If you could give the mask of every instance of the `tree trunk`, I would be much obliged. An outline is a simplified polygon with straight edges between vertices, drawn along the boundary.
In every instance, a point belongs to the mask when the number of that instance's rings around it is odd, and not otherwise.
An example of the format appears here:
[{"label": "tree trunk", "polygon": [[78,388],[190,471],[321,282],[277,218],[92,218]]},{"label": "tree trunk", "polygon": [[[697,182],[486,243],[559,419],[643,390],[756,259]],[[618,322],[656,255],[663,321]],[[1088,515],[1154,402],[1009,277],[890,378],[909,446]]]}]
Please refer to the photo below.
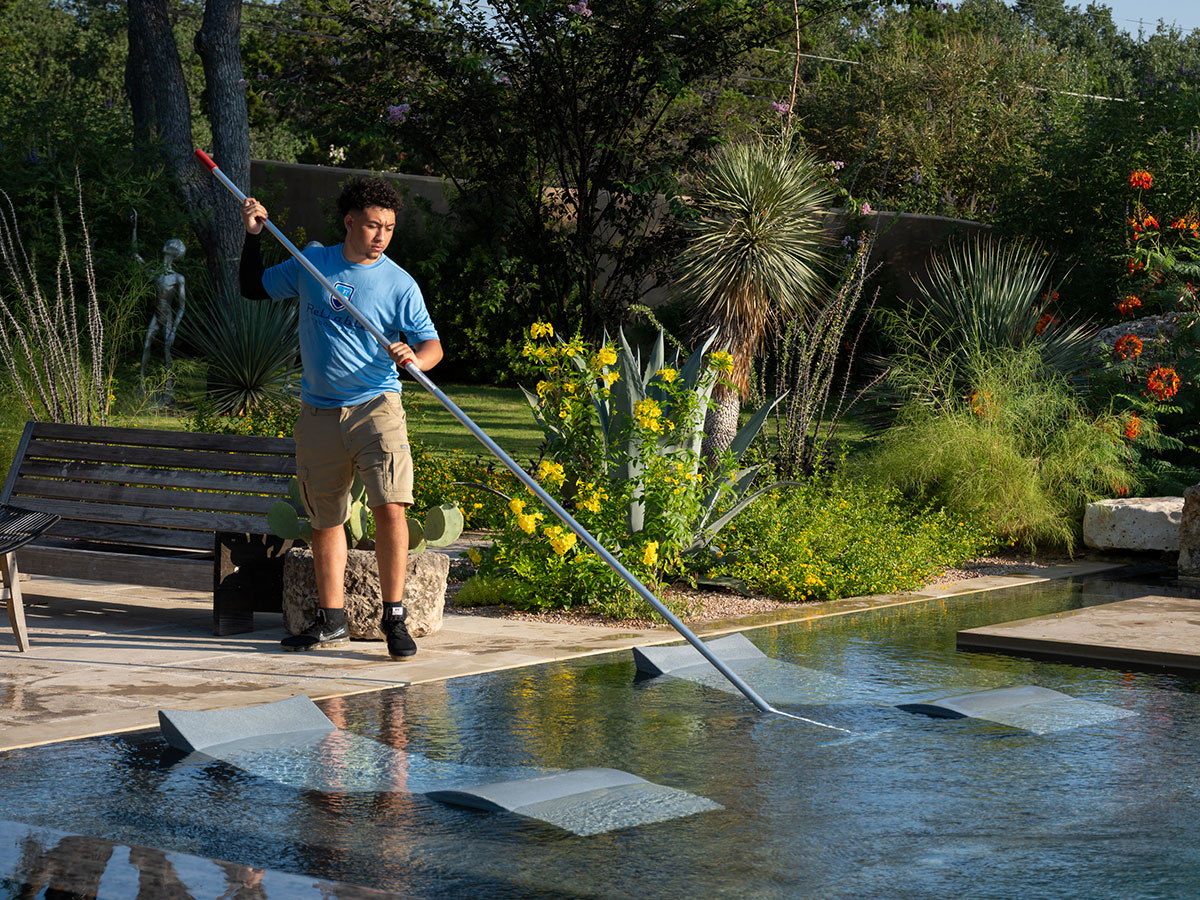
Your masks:
[{"label": "tree trunk", "polygon": [[713,405],[707,414],[704,427],[705,434],[702,445],[702,457],[709,465],[713,464],[730,446],[738,431],[741,403],[739,391],[719,382],[713,390]]},{"label": "tree trunk", "polygon": [[[213,156],[224,173],[245,193],[250,193],[250,147],[246,96],[240,52],[240,21],[242,5],[240,0],[207,0],[201,28],[195,39],[195,49],[201,58],[205,74],[206,96],[213,135]],[[244,228],[237,199],[224,188],[217,190],[213,207],[213,252],[221,277],[221,293],[225,298],[237,295],[235,274],[244,239]]]},{"label": "tree trunk", "polygon": [[[148,114],[152,104],[154,137],[190,211],[193,228],[205,254],[214,290],[224,298],[233,298],[233,271],[243,235],[239,216],[235,223],[228,215],[228,203],[222,195],[226,190],[195,162],[192,138],[190,101],[172,28],[166,0],[129,0],[129,44],[131,57],[126,66],[126,86],[134,112],[135,128],[148,129]],[[248,180],[249,156],[245,99],[241,96],[240,122],[236,121],[239,108],[223,103],[221,115],[214,116],[215,152],[223,171],[243,186]],[[229,0],[217,0],[208,6],[221,7],[211,11],[213,25],[209,26],[210,10],[206,8],[203,30],[209,28],[204,44],[221,48],[212,57],[224,59],[231,41],[236,55],[240,25],[240,7],[233,16],[224,9]],[[227,85],[216,84],[228,76],[228,64],[212,67],[204,60],[209,91],[223,98],[226,91],[242,91],[240,61]],[[229,147],[230,159],[222,158],[223,129],[243,133],[244,150],[239,151],[236,137]]]}]

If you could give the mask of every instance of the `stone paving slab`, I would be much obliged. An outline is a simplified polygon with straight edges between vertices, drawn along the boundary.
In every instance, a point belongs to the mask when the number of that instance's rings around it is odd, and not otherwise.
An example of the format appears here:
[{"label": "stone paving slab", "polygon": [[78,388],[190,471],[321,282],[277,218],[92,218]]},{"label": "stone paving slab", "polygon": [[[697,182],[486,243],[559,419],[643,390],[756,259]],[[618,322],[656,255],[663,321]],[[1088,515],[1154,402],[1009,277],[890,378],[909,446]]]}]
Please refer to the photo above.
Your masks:
[{"label": "stone paving slab", "polygon": [[[442,631],[418,640],[418,656],[398,663],[387,657],[383,642],[353,642],[348,649],[302,653],[282,653],[277,644],[284,635],[282,616],[256,614],[256,632],[220,637],[211,635],[211,595],[207,593],[36,576],[22,583],[32,647],[26,653],[17,652],[12,633],[0,619],[0,750],[108,733],[157,727],[158,708],[202,710],[264,703],[304,694],[314,699],[366,692],[681,640],[670,627],[632,629],[447,614]],[[936,586],[908,594],[853,598],[704,624],[694,630],[706,636],[753,629],[972,592],[1086,574],[1112,567],[1112,563],[1082,561],[1048,569],[1044,576],[995,576]]]},{"label": "stone paving slab", "polygon": [[1150,666],[1191,673],[1200,672],[1200,599],[1144,594],[1115,602],[1039,617],[960,631],[956,637],[959,650],[982,650],[1062,659],[1090,664]]}]

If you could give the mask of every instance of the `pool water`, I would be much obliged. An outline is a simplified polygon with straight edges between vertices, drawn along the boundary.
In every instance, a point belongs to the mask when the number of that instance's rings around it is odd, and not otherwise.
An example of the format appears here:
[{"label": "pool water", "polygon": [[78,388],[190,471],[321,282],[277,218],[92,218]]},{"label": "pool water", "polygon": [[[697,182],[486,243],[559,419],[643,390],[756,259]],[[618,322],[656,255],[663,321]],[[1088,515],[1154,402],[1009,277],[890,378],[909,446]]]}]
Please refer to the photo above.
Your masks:
[{"label": "pool water", "polygon": [[[353,737],[318,773],[261,759],[251,766],[184,757],[152,733],[97,738],[0,754],[0,818],[81,834],[383,889],[412,898],[932,898],[1153,898],[1195,896],[1200,889],[1200,702],[1195,681],[1174,675],[1121,671],[955,651],[956,630],[1109,601],[1129,590],[1091,582],[1029,586],[747,632],[747,636],[772,659],[804,668],[791,685],[785,664],[765,668],[766,692],[790,711],[855,732],[854,737],[757,711],[740,695],[683,679],[636,680],[632,656],[624,653],[325,701],[321,709]],[[455,808],[431,801],[420,792],[455,781],[474,783],[586,767],[611,767],[707,798],[722,808],[582,837],[534,819]],[[1036,731],[978,719],[933,719],[899,711],[896,704],[1029,683],[1126,714]],[[359,738],[380,742],[393,750],[378,756]]]}]

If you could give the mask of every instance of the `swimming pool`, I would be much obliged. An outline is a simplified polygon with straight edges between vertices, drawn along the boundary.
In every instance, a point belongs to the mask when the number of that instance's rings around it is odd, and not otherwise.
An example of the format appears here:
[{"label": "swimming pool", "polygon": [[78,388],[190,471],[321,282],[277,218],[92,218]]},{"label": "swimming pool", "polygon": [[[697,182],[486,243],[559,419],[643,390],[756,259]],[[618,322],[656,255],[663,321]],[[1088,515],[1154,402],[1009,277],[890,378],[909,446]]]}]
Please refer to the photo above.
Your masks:
[{"label": "swimming pool", "polygon": [[[344,730],[398,750],[384,770],[349,746],[345,769],[317,785],[271,778],[224,763],[183,758],[151,733],[91,739],[0,754],[0,818],[427,898],[666,898],[925,897],[1154,898],[1194,895],[1200,887],[1200,850],[1193,834],[1200,817],[1200,702],[1195,681],[1170,675],[1119,671],[955,651],[956,630],[1110,600],[1102,583],[1036,585],[748,632],[768,656],[806,668],[803,696],[787,696],[789,684],[767,685],[790,710],[853,731],[854,739],[757,711],[739,695],[676,678],[636,681],[628,652],[327,701],[320,706]],[[713,800],[722,809],[581,837],[533,819],[459,809],[433,802],[420,793],[439,779],[478,780],[597,766],[612,767]],[[1022,683],[1039,685],[1136,714],[1043,734],[976,719],[936,720],[901,712],[895,704]],[[365,770],[384,783],[369,791],[350,781]]]}]

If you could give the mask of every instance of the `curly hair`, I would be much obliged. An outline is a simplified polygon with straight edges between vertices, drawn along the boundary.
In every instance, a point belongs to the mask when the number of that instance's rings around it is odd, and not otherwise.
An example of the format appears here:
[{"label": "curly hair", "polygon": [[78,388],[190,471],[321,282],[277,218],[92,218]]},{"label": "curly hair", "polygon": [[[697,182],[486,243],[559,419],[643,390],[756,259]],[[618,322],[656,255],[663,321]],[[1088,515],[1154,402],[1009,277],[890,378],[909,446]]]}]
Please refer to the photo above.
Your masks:
[{"label": "curly hair", "polygon": [[359,177],[352,180],[345,185],[337,203],[339,215],[344,216],[353,211],[360,211],[372,206],[391,210],[399,214],[402,203],[402,197],[390,183],[378,178],[363,178]]}]

